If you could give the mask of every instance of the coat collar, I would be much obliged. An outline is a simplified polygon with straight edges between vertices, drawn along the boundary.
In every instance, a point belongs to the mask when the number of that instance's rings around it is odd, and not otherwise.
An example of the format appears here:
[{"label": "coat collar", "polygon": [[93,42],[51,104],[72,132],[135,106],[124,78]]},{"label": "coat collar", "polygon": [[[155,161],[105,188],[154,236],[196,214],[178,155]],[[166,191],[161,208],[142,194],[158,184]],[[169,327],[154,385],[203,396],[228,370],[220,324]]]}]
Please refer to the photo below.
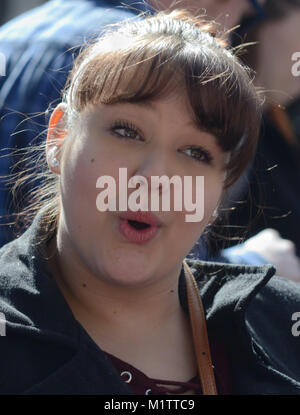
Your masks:
[{"label": "coat collar", "polygon": [[[226,333],[232,326],[232,320],[236,318],[240,322],[244,320],[246,310],[254,297],[268,282],[275,273],[275,269],[272,265],[268,264],[260,266],[253,266],[202,261],[194,259],[186,259],[187,262],[196,280],[206,314],[208,328],[218,331],[222,328]],[[184,309],[188,312],[184,272],[182,267],[179,282],[179,294],[181,303]]]}]

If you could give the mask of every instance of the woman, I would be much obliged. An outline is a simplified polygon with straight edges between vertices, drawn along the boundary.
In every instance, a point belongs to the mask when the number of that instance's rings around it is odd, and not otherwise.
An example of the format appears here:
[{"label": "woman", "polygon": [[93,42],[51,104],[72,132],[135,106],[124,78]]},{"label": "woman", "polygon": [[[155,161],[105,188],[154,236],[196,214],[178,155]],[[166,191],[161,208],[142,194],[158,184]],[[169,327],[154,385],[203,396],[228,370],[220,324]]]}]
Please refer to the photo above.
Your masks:
[{"label": "woman", "polygon": [[[110,31],[83,52],[75,63],[64,93],[63,102],[54,111],[50,119],[46,147],[46,157],[51,177],[39,196],[42,205],[29,228],[24,234],[1,250],[1,307],[7,335],[1,345],[1,356],[5,356],[1,371],[1,393],[36,394],[150,394],[157,393],[202,394],[188,312],[183,262],[205,228],[213,219],[224,192],[243,172],[255,149],[260,119],[260,102],[247,71],[218,38],[214,37],[210,26],[181,10],[119,25],[119,29]],[[297,354],[299,339],[291,333],[292,315],[300,304],[300,294],[296,284],[276,279],[268,283],[275,270],[271,266],[253,267],[218,264],[187,260],[197,281],[205,310],[218,393],[300,393],[299,364]],[[135,190],[128,188],[128,207],[124,210],[111,208],[115,201],[119,202],[126,183],[121,183],[120,169],[126,169],[128,178],[143,177],[138,189],[147,188],[150,199],[157,190],[161,197],[165,192],[164,186],[154,187],[152,178],[156,176],[178,177],[183,180],[187,175],[193,179],[189,195],[196,196],[195,178],[204,176],[204,214],[200,222],[186,222],[187,208],[134,213],[129,201]],[[116,196],[100,202],[111,204],[109,210],[99,212],[99,178],[109,177],[117,186]],[[36,212],[36,204],[29,213]],[[171,190],[171,201],[176,190]]]}]

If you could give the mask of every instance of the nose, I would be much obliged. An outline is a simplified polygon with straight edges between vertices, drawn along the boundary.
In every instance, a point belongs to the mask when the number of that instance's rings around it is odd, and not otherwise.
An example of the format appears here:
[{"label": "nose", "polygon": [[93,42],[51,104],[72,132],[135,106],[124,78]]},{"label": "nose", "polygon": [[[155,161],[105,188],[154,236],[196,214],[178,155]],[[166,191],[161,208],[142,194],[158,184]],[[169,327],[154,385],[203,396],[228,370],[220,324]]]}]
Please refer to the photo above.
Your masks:
[{"label": "nose", "polygon": [[141,186],[147,182],[149,195],[152,192],[158,192],[160,196],[164,192],[164,187],[162,183],[157,180],[151,180],[152,177],[158,177],[165,176],[169,177],[168,172],[168,167],[167,158],[165,154],[161,151],[157,150],[145,156],[141,161],[138,167],[134,172],[134,176],[141,176],[145,179],[140,179],[140,184]]}]

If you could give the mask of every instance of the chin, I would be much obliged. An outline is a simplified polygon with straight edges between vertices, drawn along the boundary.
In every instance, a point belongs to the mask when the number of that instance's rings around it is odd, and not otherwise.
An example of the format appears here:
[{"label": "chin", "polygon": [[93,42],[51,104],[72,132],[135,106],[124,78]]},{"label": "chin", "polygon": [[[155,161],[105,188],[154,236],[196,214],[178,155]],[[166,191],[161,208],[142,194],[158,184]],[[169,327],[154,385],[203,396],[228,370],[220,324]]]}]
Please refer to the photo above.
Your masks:
[{"label": "chin", "polygon": [[124,286],[136,286],[151,282],[153,275],[156,275],[155,269],[152,264],[156,262],[151,261],[143,254],[134,254],[129,255],[127,252],[127,255],[115,254],[112,259],[108,262],[106,260],[97,267],[100,273],[104,276],[105,280],[113,284]]}]

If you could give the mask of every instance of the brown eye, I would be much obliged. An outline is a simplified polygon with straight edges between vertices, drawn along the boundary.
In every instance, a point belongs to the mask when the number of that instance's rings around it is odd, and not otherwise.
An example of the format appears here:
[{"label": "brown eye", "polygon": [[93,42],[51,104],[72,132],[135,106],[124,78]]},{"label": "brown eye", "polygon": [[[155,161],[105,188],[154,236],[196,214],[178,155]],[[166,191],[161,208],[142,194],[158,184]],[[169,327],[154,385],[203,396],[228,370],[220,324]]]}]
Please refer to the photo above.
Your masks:
[{"label": "brown eye", "polygon": [[213,158],[209,152],[201,147],[190,147],[184,150],[184,152],[189,156],[200,162],[208,164],[211,164]]},{"label": "brown eye", "polygon": [[142,138],[137,128],[136,128],[132,125],[126,122],[120,121],[117,122],[111,126],[111,131],[120,138],[123,139],[142,140]]}]

